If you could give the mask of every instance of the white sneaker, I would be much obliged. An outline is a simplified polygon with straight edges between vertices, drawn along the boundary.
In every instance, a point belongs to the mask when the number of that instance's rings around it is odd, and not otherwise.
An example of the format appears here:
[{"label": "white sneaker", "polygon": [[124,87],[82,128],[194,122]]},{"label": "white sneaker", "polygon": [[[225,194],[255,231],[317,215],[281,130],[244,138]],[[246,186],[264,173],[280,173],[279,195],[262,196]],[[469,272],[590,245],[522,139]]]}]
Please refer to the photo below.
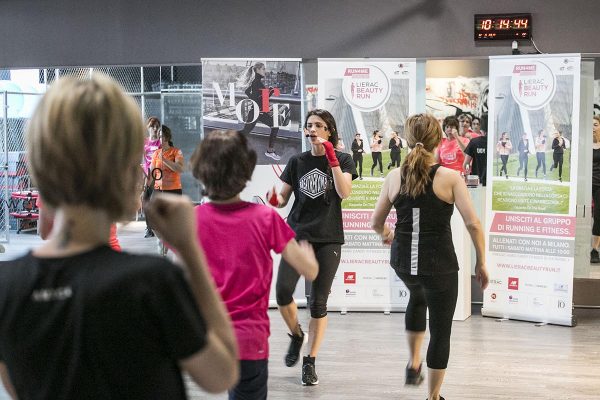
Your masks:
[{"label": "white sneaker", "polygon": [[271,158],[276,161],[278,161],[282,158],[273,151],[272,152],[266,151],[265,154],[266,156]]}]

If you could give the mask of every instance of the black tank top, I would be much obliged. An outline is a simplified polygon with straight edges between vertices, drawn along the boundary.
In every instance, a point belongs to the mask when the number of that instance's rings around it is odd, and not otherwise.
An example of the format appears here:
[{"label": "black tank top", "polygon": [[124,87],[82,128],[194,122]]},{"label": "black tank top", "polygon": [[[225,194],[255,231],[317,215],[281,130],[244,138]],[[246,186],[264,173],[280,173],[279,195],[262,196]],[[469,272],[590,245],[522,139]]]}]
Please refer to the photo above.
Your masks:
[{"label": "black tank top", "polygon": [[433,180],[439,165],[433,165],[430,171],[431,182],[427,185],[424,193],[415,198],[399,194],[394,203],[397,213],[397,221],[395,231],[395,237],[391,247],[391,265],[396,271],[412,275],[436,275],[452,273],[459,270],[458,262],[454,249],[450,224],[450,220],[454,210],[454,205],[445,202],[437,197],[433,190]]}]

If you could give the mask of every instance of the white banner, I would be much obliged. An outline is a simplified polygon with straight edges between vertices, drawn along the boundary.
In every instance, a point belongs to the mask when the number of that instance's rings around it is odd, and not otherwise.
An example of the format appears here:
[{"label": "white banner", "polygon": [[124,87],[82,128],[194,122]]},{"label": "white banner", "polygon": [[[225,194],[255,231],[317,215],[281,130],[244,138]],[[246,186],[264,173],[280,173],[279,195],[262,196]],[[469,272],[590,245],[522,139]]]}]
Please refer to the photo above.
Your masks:
[{"label": "white banner", "polygon": [[578,143],[579,123],[580,76],[581,59],[579,55],[568,55],[492,57],[490,63],[488,174],[486,243],[488,251],[487,264],[490,274],[490,284],[484,295],[483,315],[572,326],[572,304],[576,222],[577,169],[578,147],[570,145]]},{"label": "white banner", "polygon": [[[289,158],[302,152],[302,104],[301,65],[299,59],[202,59],[203,105],[203,125],[204,133],[217,129],[226,130],[230,129],[242,131],[257,154],[257,164],[251,180],[241,195],[243,200],[266,204],[266,193],[275,186],[278,192],[283,184],[279,178]],[[280,256],[273,253],[274,266],[270,297],[270,306],[275,308],[275,285]],[[304,280],[302,276],[293,295],[299,305],[306,305]],[[289,214],[293,200],[293,194],[287,207],[276,211],[284,218]],[[251,92],[248,88],[254,80],[256,86],[262,87],[260,94]]]},{"label": "white banner", "polygon": [[[397,131],[402,138],[405,118],[416,111],[416,61],[403,59],[387,60],[336,60],[318,59],[318,95],[320,107],[329,110],[334,117],[347,153],[352,154],[351,147],[356,133],[360,133],[364,149],[362,179],[353,180],[352,197],[343,201],[345,244],[342,249],[341,263],[333,283],[328,303],[329,310],[356,311],[368,310],[375,311],[405,310],[408,301],[408,291],[390,267],[390,248],[382,244],[380,238],[370,228],[370,219],[385,176],[389,170],[390,159],[388,147],[392,131]],[[375,129],[380,131],[383,147],[383,168],[380,174],[379,166],[371,173],[372,160],[369,142]],[[387,223],[394,224],[394,211]]]}]

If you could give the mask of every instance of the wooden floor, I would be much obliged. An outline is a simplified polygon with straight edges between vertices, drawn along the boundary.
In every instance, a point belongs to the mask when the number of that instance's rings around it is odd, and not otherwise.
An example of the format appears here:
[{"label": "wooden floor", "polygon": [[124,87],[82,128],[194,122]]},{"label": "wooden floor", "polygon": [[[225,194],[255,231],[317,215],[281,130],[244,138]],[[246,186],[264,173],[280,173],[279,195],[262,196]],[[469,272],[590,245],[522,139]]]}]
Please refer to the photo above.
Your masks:
[{"label": "wooden floor", "polygon": [[[527,322],[511,321],[499,322],[491,318],[482,318],[475,306],[473,317],[463,322],[454,322],[450,360],[442,395],[447,399],[600,399],[600,310],[575,309],[579,326],[572,328],[548,325],[539,327]],[[352,313],[345,315],[330,313],[329,326],[322,349],[317,360],[317,367],[320,383],[317,387],[302,387],[300,383],[300,364],[290,369],[284,366],[283,357],[288,344],[283,322],[276,311],[272,309],[270,316],[272,324],[269,390],[269,399],[426,399],[426,380],[420,388],[407,387],[403,385],[405,367],[408,355],[404,330],[404,314]],[[137,222],[119,228],[119,237],[125,250],[145,253],[157,251],[155,239],[143,239],[143,223]],[[1,259],[10,259],[40,242],[34,234],[21,234],[12,236]],[[225,399],[226,395],[207,395],[189,383],[190,399]],[[303,309],[300,315],[307,326],[308,314]],[[0,399],[7,399],[7,395],[0,391]]]}]

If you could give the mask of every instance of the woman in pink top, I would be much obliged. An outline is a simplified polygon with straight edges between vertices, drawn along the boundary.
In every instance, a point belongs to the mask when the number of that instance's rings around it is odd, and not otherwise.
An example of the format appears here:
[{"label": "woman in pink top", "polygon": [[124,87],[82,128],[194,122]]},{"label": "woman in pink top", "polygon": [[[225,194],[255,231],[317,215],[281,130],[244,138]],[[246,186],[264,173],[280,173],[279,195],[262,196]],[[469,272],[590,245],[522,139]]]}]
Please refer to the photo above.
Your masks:
[{"label": "woman in pink top", "polygon": [[299,273],[310,281],[317,277],[318,266],[312,247],[306,242],[297,243],[294,238],[295,234],[274,209],[263,205],[242,201],[239,195],[253,175],[257,157],[255,151],[248,147],[246,136],[236,131],[213,131],[199,144],[191,158],[192,173],[203,185],[211,202],[196,207],[198,240],[205,251],[209,268],[233,322],[239,347],[241,379],[238,385],[229,392],[229,399],[266,399],[267,391],[269,347],[268,338],[270,334],[269,321],[267,313],[273,269],[272,251],[282,254],[283,258]]},{"label": "woman in pink top", "polygon": [[[146,193],[153,190],[149,178],[151,164],[153,155],[156,150],[161,148],[161,139],[159,135],[161,124],[160,120],[156,117],[153,116],[148,118],[147,125],[148,136],[144,140],[144,153],[142,163],[142,167],[144,175],[144,184],[141,198],[143,203],[146,197]],[[145,238],[155,237],[146,217],[146,227]]]},{"label": "woman in pink top", "polygon": [[443,124],[443,128],[445,136],[440,143],[437,149],[436,157],[440,165],[464,173],[464,155],[463,151],[470,140],[459,135],[459,122],[457,118],[453,116],[449,116],[444,119]]}]

